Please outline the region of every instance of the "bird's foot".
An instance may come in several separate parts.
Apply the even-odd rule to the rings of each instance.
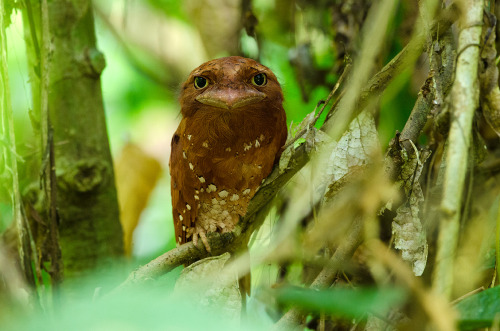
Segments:
[[[228,224],[224,221],[217,221],[213,219],[208,219],[207,222],[204,222],[195,226],[193,233],[193,242],[195,246],[197,246],[199,237],[201,239],[207,251],[207,252],[211,253],[211,248],[208,241],[207,237],[207,233],[215,232],[224,233],[230,232],[235,228],[233,223]]]
[[[202,241],[207,251],[207,252],[211,253],[211,249],[206,235],[207,231],[201,226],[197,225],[199,226],[196,226],[193,234],[193,242],[196,247],[198,243],[198,239],[201,238]]]

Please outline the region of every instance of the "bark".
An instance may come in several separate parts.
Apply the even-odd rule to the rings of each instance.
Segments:
[[[50,228],[51,232],[58,232],[63,264],[64,277],[69,279],[81,276],[97,267],[105,266],[117,257],[123,255],[123,241],[120,223],[113,169],[106,128],[101,88],[100,75],[105,66],[104,56],[97,50],[91,1],[43,0],[41,7],[42,27],[41,122],[44,152],[42,156],[43,179],[48,207],[48,224],[57,225],[57,229]],[[57,240],[56,234],[52,233],[52,239]]]
[[[440,228],[437,246],[436,265],[433,276],[433,287],[436,292],[441,293],[449,298],[451,295],[453,283],[453,270],[458,241],[464,186],[469,156],[469,150],[471,142],[471,132],[474,113],[479,104],[478,64],[480,55],[482,26],[477,23],[482,22],[484,7],[484,2],[480,0],[467,2],[467,8],[465,8],[458,42],[458,55],[456,67],[456,76],[450,92],[451,96],[450,109],[451,119],[448,143],[445,163],[446,167],[443,186],[443,198],[440,205]]]

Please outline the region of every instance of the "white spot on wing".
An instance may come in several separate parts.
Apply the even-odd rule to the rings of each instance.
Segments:
[[[256,140],[255,142],[255,146],[256,148],[260,147],[260,143],[259,140]]]
[[[218,189],[217,188],[214,184],[210,184],[209,186],[208,184],[207,193],[214,192]]]
[[[189,167],[192,171],[194,168],[194,167],[192,163],[189,163]]]
[[[186,206],[187,210],[191,210],[191,206],[188,204],[186,204]]]
[[[203,142],[202,145],[203,147],[208,148],[209,148],[208,141],[207,140]]]
[[[230,152],[231,150],[230,146],[229,148],[228,146],[225,150],[225,151]]]
[[[179,217],[180,221],[183,221],[183,216],[179,214]]]
[[[249,194],[251,190],[249,188],[245,189],[242,193],[244,195],[245,195]]]
[[[190,139],[191,141],[192,135],[188,135],[187,137],[190,142]]]
[[[198,195],[194,195],[195,200],[199,200],[199,196]]]
[[[183,151],[183,158],[186,159],[187,159],[187,156],[185,151]]]
[[[218,195],[222,198],[226,198],[229,194],[229,192],[225,190],[223,190],[219,192]]]
[[[205,183],[205,178],[202,176],[198,177],[198,178],[201,183]]]
[[[239,195],[237,194],[233,194],[230,199],[231,201],[235,201],[239,200]]]

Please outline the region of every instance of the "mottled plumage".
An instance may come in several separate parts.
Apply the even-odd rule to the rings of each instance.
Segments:
[[[223,232],[232,231],[239,218],[245,214],[250,200],[254,195],[262,181],[268,176],[279,157],[287,136],[286,117],[282,104],[283,94],[276,77],[268,68],[251,59],[234,56],[209,61],[194,69],[182,87],[180,99],[182,119],[179,126],[172,139],[170,163],[172,201],[176,240],[179,245],[192,239],[196,242],[200,236],[208,250],[210,250],[206,237],[206,233],[218,231]]]

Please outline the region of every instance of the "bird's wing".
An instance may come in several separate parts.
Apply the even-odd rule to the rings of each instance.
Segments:
[[[184,134],[186,125],[184,118],[172,139],[170,161],[171,187],[172,205],[175,233],[175,239],[178,244],[182,244],[190,240],[191,235],[190,230],[194,225],[197,213],[198,204],[195,198],[195,187],[197,179],[194,175],[186,156],[186,150],[189,143]]]

